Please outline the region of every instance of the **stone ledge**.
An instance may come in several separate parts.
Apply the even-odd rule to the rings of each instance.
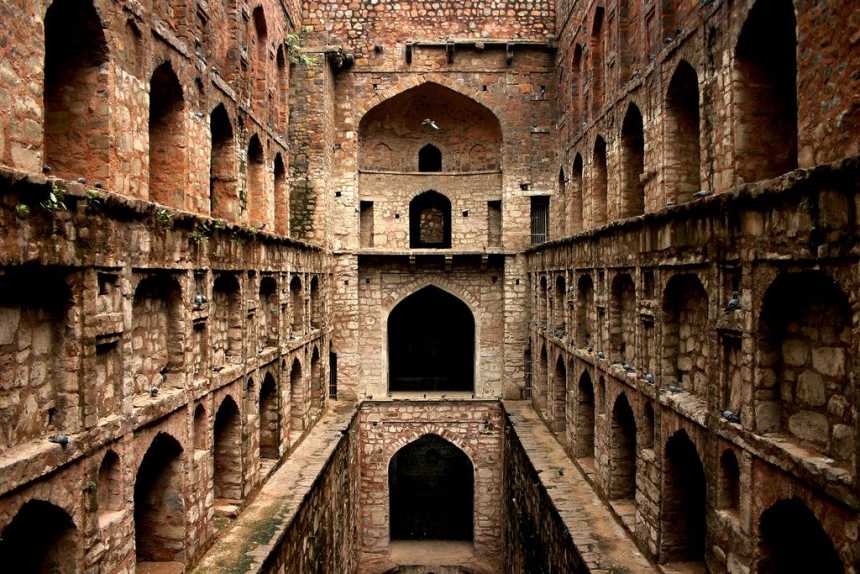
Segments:
[[[320,419],[279,468],[273,472],[254,499],[204,556],[193,571],[200,574],[239,573],[264,572],[266,561],[277,552],[280,542],[296,517],[303,504],[314,488],[344,436],[358,410],[358,404],[341,404]]]
[[[527,401],[502,401],[509,423],[527,456],[547,496],[567,529],[573,544],[581,556],[589,572],[627,572],[631,573],[660,572],[658,568],[649,562],[629,537],[612,512],[601,500],[578,468],[568,457],[562,446],[544,424]]]

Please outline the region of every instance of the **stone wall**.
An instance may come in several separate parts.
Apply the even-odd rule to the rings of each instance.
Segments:
[[[521,444],[516,432],[506,419],[504,438],[504,489],[503,498],[505,507],[504,554],[506,572],[515,573],[548,572],[583,573],[589,571],[568,529],[551,500],[528,454]]]
[[[347,430],[341,430],[339,439],[317,474],[284,532],[279,533],[274,545],[260,566],[260,571],[285,573],[298,572],[356,572],[358,568],[359,536],[357,509],[359,494],[359,459],[361,448],[357,418],[353,419]],[[276,518],[257,526],[264,532],[279,531]]]
[[[233,512],[252,496],[273,466],[263,462],[258,440],[261,384],[275,385],[267,409],[275,412],[269,448],[283,457],[322,413],[327,392],[329,323],[324,315],[328,303],[312,304],[310,292],[301,292],[309,300],[297,308],[289,297],[288,278],[300,277],[305,284],[318,283],[316,298],[326,301],[326,256],[319,248],[122,197],[73,182],[7,172],[2,173],[2,239],[5,266],[0,281],[4,389],[0,395],[4,449],[0,461],[0,524],[5,536],[33,539],[24,529],[28,521],[52,520],[46,512],[68,517],[73,544],[61,559],[61,568],[131,570],[137,560],[165,560],[145,533],[157,536],[168,527],[140,509],[179,500],[182,504],[169,506],[171,559],[192,564],[213,540],[215,514]],[[216,283],[226,276],[234,287],[232,307],[221,328]],[[272,330],[266,346],[256,340],[263,319],[288,326]],[[287,382],[294,361],[304,367],[292,387]],[[218,347],[229,339],[229,360],[220,361]],[[265,297],[276,300],[263,312]],[[161,491],[174,498],[151,498]],[[35,548],[23,554],[41,556]]]
[[[691,200],[696,192],[723,193],[740,184],[776,176],[796,167],[806,168],[858,154],[858,147],[851,134],[857,131],[857,45],[844,35],[823,45],[831,23],[847,21],[853,7],[850,2],[836,2],[823,6],[786,0],[769,7],[752,0],[699,5],[677,1],[641,3],[619,0],[612,2],[561,3],[557,11],[558,46],[557,63],[560,163],[564,178],[554,202],[555,227],[562,235],[600,226],[604,204],[610,221]]]
[[[455,296],[467,305],[474,319],[475,333],[474,395],[481,398],[498,398],[503,393],[503,352],[498,343],[503,338],[504,328],[502,309],[503,298],[500,262],[495,258],[487,262],[484,270],[475,264],[476,257],[458,259],[451,262],[450,268],[439,258],[426,257],[412,266],[404,259],[361,257],[358,275],[359,329],[361,336],[358,345],[360,371],[357,379],[349,382],[358,395],[369,398],[389,395],[388,344],[388,321],[391,311],[407,297],[427,286],[435,286]]]
[[[844,393],[855,393],[856,366],[845,351],[856,347],[855,228],[850,216],[856,209],[858,160],[852,159],[795,173],[551,243],[528,253],[533,306],[531,333],[534,366],[530,389],[534,405],[565,441],[568,449],[646,552],[661,563],[695,555],[713,572],[746,572],[771,555],[768,521],[787,509],[808,516],[849,572],[856,559],[852,533],[858,519],[857,414]],[[632,352],[621,355],[612,347],[620,325],[632,325]],[[702,529],[698,543],[677,534],[685,520],[699,520]],[[592,285],[590,293],[573,287],[557,292],[559,276],[565,285]],[[613,288],[621,277],[635,286],[628,293]],[[620,487],[634,472],[635,495]],[[679,484],[702,484],[702,491],[693,493]],[[588,322],[591,338],[576,337]],[[551,318],[563,318],[561,329]]]
[[[284,213],[276,213],[276,204],[284,203],[274,195],[289,193],[284,181],[275,181],[276,164],[287,164],[287,92],[289,88],[289,60],[285,41],[287,32],[300,26],[301,13],[287,14],[281,1],[261,0],[250,3],[116,3],[95,0],[74,12],[59,2],[33,2],[22,8],[13,3],[3,3],[4,40],[19,47],[4,60],[3,92],[8,95],[0,104],[0,165],[24,172],[48,174],[74,180],[82,177],[94,186],[128,197],[152,200],[175,208],[259,227],[286,230]],[[217,120],[222,121],[220,134],[212,125]]]
[[[358,437],[362,447],[359,459],[360,470],[359,521],[361,562],[375,563],[386,558],[389,544],[389,494],[388,483],[389,461],[401,448],[427,434],[437,435],[448,441],[467,454],[474,468],[474,549],[477,556],[491,563],[497,563],[501,552],[503,471],[503,455],[502,412],[498,402],[451,401],[415,402],[397,401],[393,402],[364,402],[358,418]]]
[[[554,31],[554,3],[543,0],[504,0],[478,5],[466,5],[454,1],[438,2],[413,0],[405,3],[381,3],[357,6],[346,3],[309,2],[304,5],[305,23],[313,33],[347,40],[349,49],[361,55],[370,55],[375,45],[385,45],[387,51],[396,51],[410,40],[453,38],[504,38],[542,40]]]

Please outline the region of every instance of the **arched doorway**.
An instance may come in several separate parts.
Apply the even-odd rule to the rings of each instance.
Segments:
[[[576,405],[576,424],[574,444],[577,458],[590,458],[595,456],[595,424],[596,404],[593,384],[587,371],[583,371],[578,384],[578,393]]]
[[[814,572],[818,574],[842,574],[844,570],[842,563],[832,541],[824,530],[816,517],[800,499],[780,500],[762,514],[759,523],[759,538],[760,558],[757,569],[757,574],[777,574],[785,572]]]
[[[185,527],[186,521],[182,483],[182,447],[172,436],[161,433],[156,436],[142,460],[136,478],[134,492],[134,519],[137,562],[185,562]]]
[[[474,387],[474,356],[475,322],[470,308],[458,298],[434,286],[427,286],[401,301],[391,312],[388,319],[389,372],[389,390],[394,391],[472,391]]]
[[[662,526],[662,543],[661,562],[686,561],[704,561],[706,534],[705,505],[705,476],[703,466],[695,446],[684,430],[676,432],[666,443],[666,459],[664,469],[664,496]]]
[[[471,541],[473,537],[473,516],[474,472],[472,464],[467,455],[453,444],[435,435],[426,435],[404,447],[391,458],[389,468],[390,540],[452,540]]]
[[[242,495],[241,447],[242,443],[242,437],[240,417],[238,406],[231,397],[227,395],[221,404],[215,416],[214,429],[214,494],[216,499],[240,500]]]
[[[297,358],[293,360],[290,372],[290,427],[291,433],[290,438],[291,442],[295,442],[303,432],[304,428],[304,413],[305,415],[304,392],[302,378],[302,366]]]
[[[622,393],[617,399],[613,408],[611,428],[610,463],[610,485],[609,494],[610,499],[635,499],[636,489],[636,458],[637,454],[635,417],[625,394]]]
[[[280,420],[278,394],[278,386],[273,376],[269,373],[265,378],[260,390],[259,409],[259,423],[260,433],[259,440],[260,458],[275,459],[279,457],[280,433]]]
[[[410,230],[410,248],[450,248],[452,243],[451,234],[451,201],[445,196],[432,190],[417,195],[409,204]]]
[[[59,574],[70,574],[78,572],[78,539],[77,530],[70,516],[62,509],[48,502],[37,500],[32,500],[24,504],[12,520],[2,531],[0,539],[0,561],[9,573],[31,573],[47,572]]]

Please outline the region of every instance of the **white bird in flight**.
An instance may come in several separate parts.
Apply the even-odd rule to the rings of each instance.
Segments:
[[[436,130],[440,129],[438,125],[437,125],[435,121],[429,118],[427,118],[422,121],[422,125],[424,126],[428,126]]]

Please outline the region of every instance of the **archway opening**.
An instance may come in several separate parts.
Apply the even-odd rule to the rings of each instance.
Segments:
[[[390,532],[390,540],[452,540],[471,541],[473,537],[473,517],[474,471],[468,456],[451,443],[435,435],[425,435],[401,449],[389,462]]]
[[[242,437],[240,417],[238,407],[234,400],[228,396],[222,402],[215,416],[214,429],[214,494],[216,499],[222,499],[237,500],[241,499],[242,493],[241,452]]]
[[[379,103],[363,116],[358,127],[359,169],[404,172],[427,172],[497,171],[501,167],[502,133],[501,125],[495,114],[488,108],[472,98],[433,82],[427,82],[402,92]]]
[[[636,492],[636,427],[634,414],[628,401],[626,395],[622,394],[616,401],[612,411],[610,461],[610,499],[617,499],[634,500]]]
[[[210,172],[210,215],[214,217],[234,221],[238,215],[237,195],[236,191],[237,179],[236,151],[233,127],[228,114],[223,104],[219,104],[210,115],[210,137],[211,141]]]
[[[321,368],[320,353],[318,347],[314,347],[311,359],[310,406],[312,417],[315,419],[319,417],[323,409],[324,399],[324,395],[323,391],[324,387],[321,372]]]
[[[693,67],[685,61],[681,61],[670,81],[666,101],[666,140],[665,152],[671,160],[666,165],[666,185],[669,190],[669,198],[679,203],[690,200],[701,187],[700,176],[700,121],[698,76]]]
[[[177,208],[184,208],[184,184],[187,176],[186,169],[185,104],[181,85],[170,63],[166,61],[154,71],[150,81],[149,134],[149,200]]]
[[[185,562],[185,529],[186,521],[182,483],[181,445],[172,437],[163,433],[156,436],[143,458],[138,471],[134,491],[134,510],[136,553],[138,564],[142,562]]]
[[[738,175],[745,181],[754,181],[780,175],[797,167],[798,135],[797,97],[796,22],[792,0],[779,0],[770,2],[759,1],[752,8],[740,34],[735,51],[735,67],[733,77],[736,111],[735,143]]]
[[[260,458],[269,459],[277,459],[279,455],[280,431],[280,422],[277,384],[272,374],[267,374],[260,389],[259,414],[260,435],[259,440]]]
[[[814,572],[818,574],[842,574],[844,569],[838,554],[831,540],[815,516],[803,502],[797,499],[790,499],[777,502],[762,514],[759,524],[760,559],[758,563],[757,574],[776,574],[786,572]]]
[[[588,372],[584,371],[579,379],[576,419],[575,452],[577,458],[589,458],[595,456],[595,445],[594,434],[596,407],[594,388]]]
[[[101,21],[91,2],[54,1],[48,9],[45,18],[45,75],[44,79],[45,139],[45,161],[55,175],[68,178],[83,176],[104,181],[108,176],[109,159],[108,140],[109,136],[108,73],[108,51]]]
[[[598,227],[606,224],[608,220],[607,213],[607,190],[608,186],[607,161],[607,149],[605,140],[599,135],[595,142],[593,150],[593,168],[591,194],[590,227]]]
[[[294,359],[290,373],[290,428],[291,432],[290,441],[295,442],[302,433],[304,429],[304,417],[305,411],[304,394],[304,390],[302,382],[302,368],[298,359]]]
[[[475,323],[470,308],[458,298],[434,286],[428,286],[411,295],[398,304],[389,315],[388,324],[389,368],[389,390],[396,391],[472,391],[474,382],[474,353]]]
[[[447,197],[431,190],[418,195],[409,204],[410,230],[410,248],[450,248],[452,242],[451,235],[451,202]]]
[[[566,426],[567,383],[566,376],[567,369],[566,369],[563,357],[559,356],[556,362],[553,383],[553,407],[554,411],[553,416],[553,426],[555,431],[560,433],[563,439]]]
[[[47,572],[59,574],[70,574],[78,572],[77,564],[80,558],[77,554],[78,542],[77,530],[70,516],[62,509],[48,502],[37,500],[32,500],[24,504],[9,524],[3,529],[0,541],[0,560],[8,572],[25,573]]]
[[[644,213],[645,192],[642,177],[644,170],[644,132],[643,119],[640,111],[636,105],[631,103],[628,108],[623,121],[621,133],[622,163],[621,217],[631,217]]]
[[[664,477],[664,496],[662,526],[662,543],[661,562],[686,561],[704,561],[706,535],[705,506],[705,476],[703,466],[695,446],[684,431],[678,431],[667,441]]]
[[[418,159],[418,172],[442,172],[442,154],[440,149],[432,144],[426,144],[419,150]]]

